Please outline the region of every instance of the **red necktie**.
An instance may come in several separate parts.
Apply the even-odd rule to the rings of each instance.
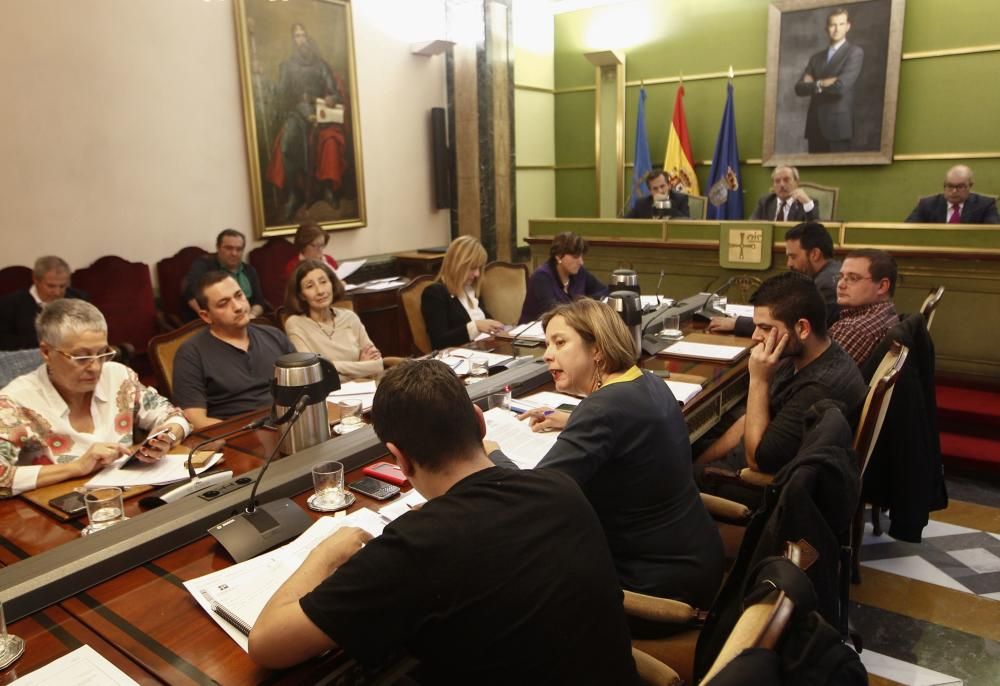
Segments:
[[[952,213],[949,218],[948,223],[955,224],[961,223],[961,209],[959,204],[952,204]]]

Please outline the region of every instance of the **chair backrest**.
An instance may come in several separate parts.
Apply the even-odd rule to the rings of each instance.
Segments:
[[[272,307],[278,307],[284,300],[286,280],[285,271],[287,263],[299,255],[298,249],[289,241],[280,237],[271,237],[265,244],[250,251],[248,257],[249,262],[255,269],[260,279],[265,298]]]
[[[930,331],[933,322],[937,307],[941,300],[945,291],[944,285],[931,290],[921,306],[920,313],[924,318],[928,332]]]
[[[183,281],[194,261],[200,257],[209,254],[204,249],[194,246],[189,246],[181,249],[174,256],[157,261],[156,268],[161,308],[166,315],[177,325],[185,318],[186,308],[182,300]]]
[[[737,304],[748,304],[751,296],[763,283],[761,278],[750,275],[743,274],[731,276],[719,289],[714,292],[721,295],[725,294],[730,302]]]
[[[0,269],[0,296],[16,291],[29,288],[32,284],[33,273],[31,268],[19,265],[15,265]]]
[[[422,295],[424,290],[434,282],[433,277],[426,275],[421,275],[411,281],[406,285],[399,289],[398,296],[407,319],[413,344],[417,351],[423,354],[429,353],[432,349],[429,336],[427,332],[422,312]]]
[[[707,216],[707,196],[695,195],[688,195],[689,213],[690,220],[705,220]]]
[[[895,385],[904,366],[908,355],[908,348],[894,341],[889,350],[883,358],[871,379],[868,392],[855,435],[854,448],[859,458],[859,470],[862,477],[878,439],[891,399]]]
[[[484,306],[491,317],[509,325],[518,324],[527,289],[528,269],[526,265],[496,261],[486,265],[483,271],[480,294]]]
[[[109,341],[113,344],[130,343],[139,355],[145,354],[150,340],[157,332],[157,313],[153,291],[151,275],[148,265],[140,262],[129,262],[120,257],[112,255],[101,257],[88,267],[75,271],[72,277],[74,285],[88,293],[91,301],[104,315],[108,324]]]
[[[44,362],[38,348],[10,351],[0,351],[0,390],[6,386],[17,377],[35,370]]]
[[[839,194],[839,188],[810,182],[801,182],[800,185],[811,198],[819,202],[819,220],[831,220],[837,217]]]
[[[200,319],[196,319],[176,329],[154,337],[149,342],[149,353],[157,383],[158,390],[167,397],[172,397],[174,360],[179,347],[187,340],[207,325]]]

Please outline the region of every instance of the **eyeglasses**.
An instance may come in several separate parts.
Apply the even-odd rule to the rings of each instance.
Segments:
[[[971,186],[967,183],[957,184],[953,184],[945,183],[943,186],[945,190],[960,191],[968,189]]]
[[[56,351],[79,367],[84,368],[96,361],[100,366],[109,361],[116,355],[116,351],[110,349],[106,352],[95,355],[72,355],[59,349],[55,349]]]
[[[865,280],[872,280],[872,276],[863,276],[858,274],[850,273],[838,273],[837,276],[837,282],[844,281],[850,284],[854,284],[860,281]]]

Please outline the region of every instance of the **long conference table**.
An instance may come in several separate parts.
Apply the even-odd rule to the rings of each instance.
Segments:
[[[8,609],[9,632],[26,640],[25,655],[0,675],[0,685],[7,683],[87,644],[140,684],[247,684],[366,683],[378,678],[337,650],[287,670],[274,672],[257,666],[242,649],[223,632],[184,588],[183,582],[233,564],[226,552],[207,533],[176,547],[169,538],[153,536],[173,519],[179,522],[190,516],[193,497],[143,513],[134,497],[125,503],[129,520],[82,541],[83,520],[60,521],[20,496],[0,502],[0,595]],[[682,408],[693,440],[717,422],[723,413],[746,397],[746,356],[733,365],[658,356],[642,360],[643,367],[704,379],[703,391]],[[280,481],[297,461],[299,478],[293,480],[293,500],[316,520],[321,515],[307,509],[305,501],[313,489],[305,475],[309,466],[324,459],[342,459],[348,482],[361,477],[361,467],[376,459],[391,459],[368,427],[275,461],[263,481],[258,501],[269,501],[267,485],[273,472]],[[12,602],[5,582],[18,566],[40,562],[48,556],[58,561],[66,582],[43,587],[61,589],[50,598],[31,596],[31,613],[24,613],[25,603]],[[102,536],[109,541],[108,549],[142,549],[151,541],[164,546],[145,555],[149,559],[95,583],[74,577],[75,570],[97,553]],[[252,477],[278,441],[276,430],[260,429],[225,442],[223,467]],[[553,388],[540,359],[530,363],[533,382],[510,384],[516,396]],[[510,341],[495,339],[468,346],[505,354],[541,356],[543,348],[512,348]],[[480,403],[517,368],[469,386],[470,397]],[[253,415],[234,418],[189,437],[187,445],[224,433],[252,419]],[[351,510],[362,507],[376,509],[384,504],[359,494]],[[55,556],[81,547],[79,558]],[[30,575],[48,575],[48,567],[37,567]],[[28,582],[15,578],[21,588]],[[117,538],[107,536],[117,528]]]

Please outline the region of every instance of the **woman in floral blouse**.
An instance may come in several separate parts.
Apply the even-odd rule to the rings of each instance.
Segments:
[[[138,457],[146,462],[158,459],[187,435],[191,428],[181,412],[152,388],[144,387],[130,368],[110,360],[114,354],[108,346],[106,320],[97,308],[82,300],[64,299],[51,302],[39,315],[36,324],[44,364],[34,371],[17,378],[0,391],[0,498],[70,479],[86,476],[130,451],[136,427],[160,434],[142,446]]]

